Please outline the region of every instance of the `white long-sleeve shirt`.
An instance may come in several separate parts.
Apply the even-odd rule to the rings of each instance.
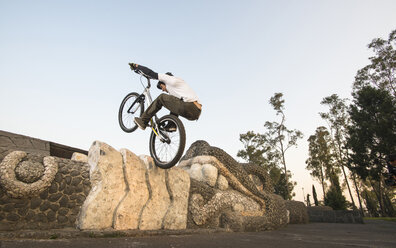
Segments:
[[[185,102],[193,102],[197,101],[200,105],[201,104],[200,100],[196,94],[192,89],[183,79],[173,76],[168,75],[166,74],[158,73],[158,80],[164,83],[169,94],[181,99]]]

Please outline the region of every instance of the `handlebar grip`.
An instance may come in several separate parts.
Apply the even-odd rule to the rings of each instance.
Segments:
[[[135,71],[137,69],[138,65],[134,63],[129,63],[129,65],[132,71],[133,69]]]

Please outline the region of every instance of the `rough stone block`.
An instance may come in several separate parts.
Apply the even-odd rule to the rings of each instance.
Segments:
[[[157,230],[162,228],[162,221],[169,207],[170,203],[170,197],[167,188],[165,178],[165,170],[161,169],[157,167],[153,167],[148,169],[148,177],[150,193],[150,198],[143,210],[141,217],[139,228],[142,230]]]
[[[78,228],[83,229],[98,229],[111,228],[113,224],[113,218],[115,209],[125,194],[125,183],[123,169],[123,163],[121,154],[113,148],[106,144],[95,140],[89,151],[88,163],[90,166],[90,175],[92,188],[81,209],[78,219]]]
[[[146,203],[149,198],[149,192],[146,180],[146,173],[147,169],[145,165],[141,159],[131,152],[125,149],[121,149],[120,151],[122,155],[124,164],[125,176],[127,181],[128,189],[127,196],[123,199],[118,208],[115,221],[114,228],[118,230],[129,229],[138,229],[139,225],[139,221],[142,210]]]
[[[216,184],[217,179],[218,175],[218,169],[212,165],[210,164],[205,164],[203,165],[202,166],[202,171],[203,179],[206,183],[212,187],[214,187]]]
[[[309,219],[307,209],[304,203],[303,202],[295,201],[285,201],[286,207],[290,214],[289,215],[289,219],[290,219],[289,223],[292,224],[305,224],[309,222]]]
[[[163,225],[163,229],[185,229],[187,225],[188,203],[190,184],[190,178],[187,172],[181,169],[177,168],[173,168],[167,171],[167,183],[169,192],[171,196],[171,203],[166,214],[164,218]]]
[[[88,162],[88,156],[84,154],[76,152],[75,151],[72,155],[71,160],[76,161],[78,161],[86,163]]]

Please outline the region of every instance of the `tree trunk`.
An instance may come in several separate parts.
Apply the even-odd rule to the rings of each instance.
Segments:
[[[380,212],[382,217],[386,216],[385,215],[385,213],[383,203],[381,191],[380,183],[378,183],[378,190],[376,187],[375,183],[371,183],[371,180],[367,180],[369,181],[372,188],[377,198],[380,208]]]
[[[282,149],[282,157],[285,173],[285,177],[286,189],[286,193],[285,200],[290,200],[287,198],[291,195],[290,194],[288,186],[288,178],[286,165],[284,152]]]
[[[355,187],[355,188],[357,195],[359,203],[360,209],[360,211],[362,215],[362,217],[364,217],[364,213],[361,200],[359,189],[357,185],[355,173],[352,172],[352,176]]]
[[[381,183],[383,179],[382,174],[380,176],[380,181],[378,183],[378,190],[380,198],[379,197],[381,209],[382,215],[382,216],[387,216],[387,211],[386,211],[384,202],[383,195],[382,191],[383,191],[381,184]]]
[[[386,207],[386,209],[388,216],[393,217],[395,217],[395,209],[394,209],[391,201],[389,197],[386,193],[386,191],[384,191],[384,204]]]
[[[353,206],[354,211],[356,209],[357,209],[355,204],[354,199],[352,195],[348,180],[345,170],[344,166],[345,165],[341,164],[341,167],[344,175],[345,181],[347,185],[349,193]]]
[[[282,137],[281,132],[281,127],[282,127],[285,120],[283,113],[282,114],[282,120],[280,125],[279,126],[278,132],[278,136],[280,147],[280,149],[282,157],[282,161],[284,166],[285,174],[286,192],[287,195],[284,197],[286,201],[287,200],[290,194],[288,186],[288,178],[286,165],[285,156],[285,152],[282,139],[280,138]]]
[[[323,167],[321,167],[321,180],[322,184],[321,182],[323,193],[323,203],[325,199],[325,193],[324,178],[323,171]]]
[[[340,164],[344,175],[345,181],[346,182],[350,197],[353,205],[353,209],[357,209],[355,204],[354,199],[352,195],[349,183],[345,170],[344,166],[342,153],[341,142],[338,138],[337,141],[337,142],[338,158],[339,166]],[[334,140],[333,141],[334,143]]]

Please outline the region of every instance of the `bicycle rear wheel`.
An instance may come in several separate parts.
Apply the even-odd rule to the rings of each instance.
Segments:
[[[159,132],[158,136],[154,131],[151,134],[149,143],[150,145],[150,153],[156,165],[161,168],[166,169],[173,167],[179,160],[183,154],[185,146],[186,138],[185,129],[183,124],[179,118],[173,115],[166,115],[159,119],[158,124],[160,134]],[[170,126],[176,127],[176,130],[170,131],[165,128]]]
[[[122,130],[129,133],[134,131],[137,129],[137,125],[134,122],[134,118],[137,117],[141,116],[144,111],[144,102],[140,99],[140,95],[136,92],[132,92],[127,95],[123,100],[120,106],[118,116],[119,124]]]

